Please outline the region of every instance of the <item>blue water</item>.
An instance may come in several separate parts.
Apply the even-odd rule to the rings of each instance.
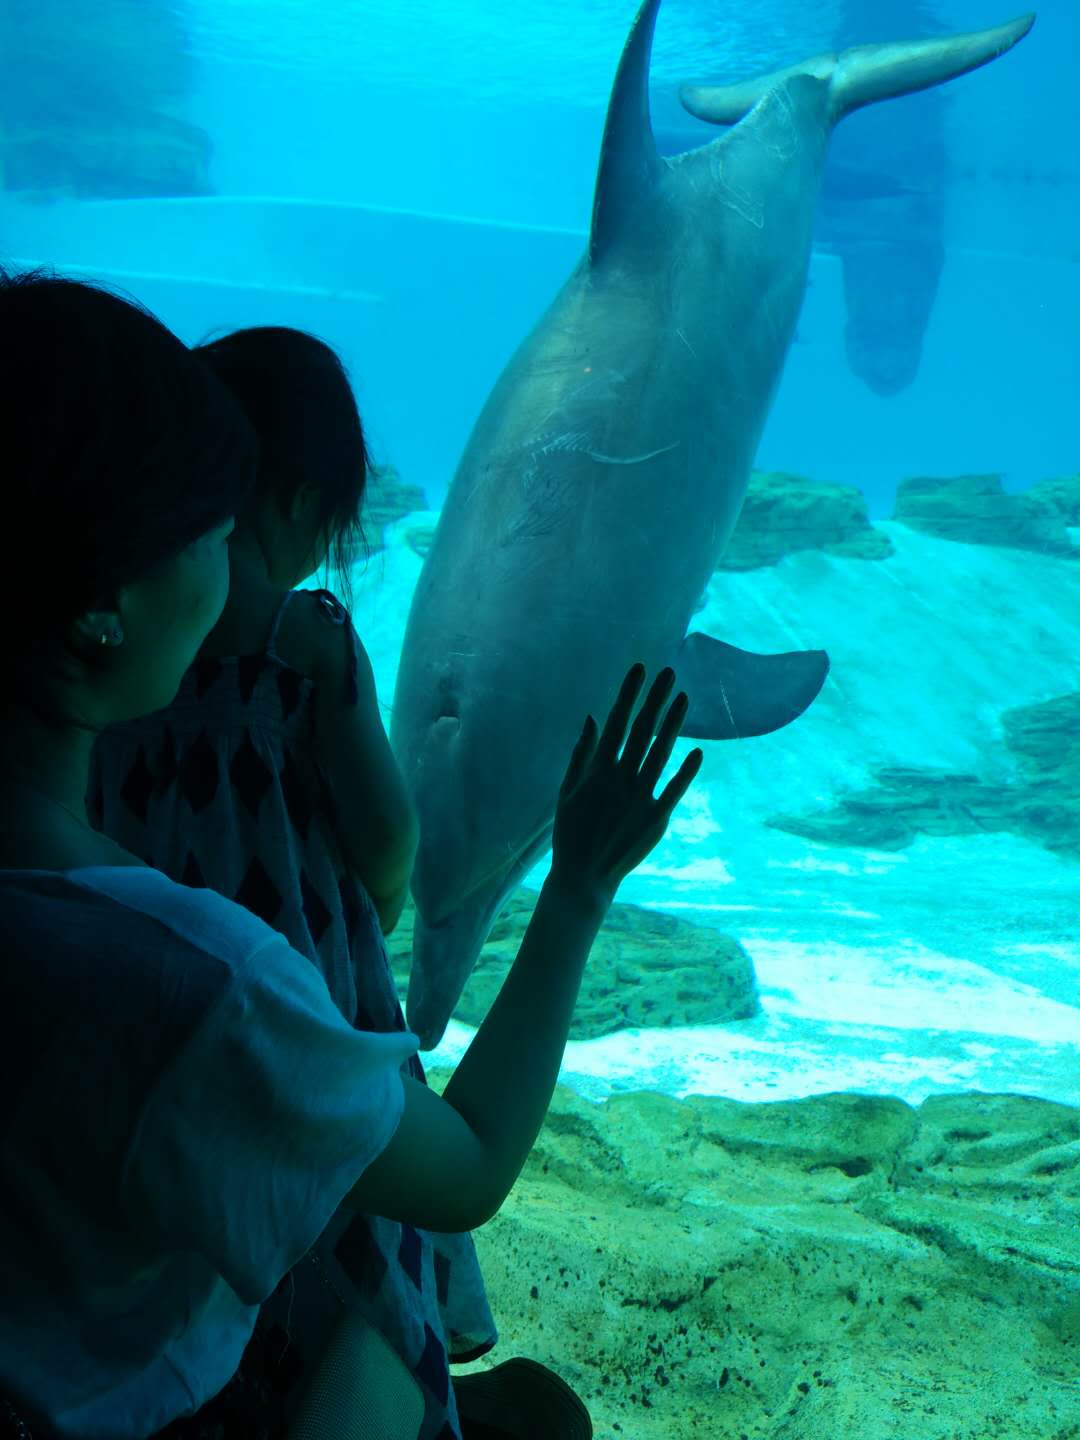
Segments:
[[[1070,0],[1047,0],[1033,34],[1008,58],[949,87],[942,110],[946,171],[922,182],[941,198],[945,260],[914,383],[884,397],[854,374],[844,348],[843,250],[823,231],[798,332],[758,456],[759,466],[857,486],[897,547],[894,560],[872,564],[809,553],[745,575],[716,575],[699,625],[755,649],[826,639],[842,686],[828,690],[804,721],[750,751],[711,746],[700,782],[663,843],[623,895],[737,933],[755,961],[765,1010],[759,1019],[705,1032],[636,1033],[569,1048],[565,1076],[591,1095],[633,1086],[767,1098],[853,1086],[917,1099],[939,1088],[1015,1089],[1080,1103],[1080,955],[1073,934],[1080,866],[1009,834],[932,840],[889,854],[812,845],[764,825],[797,791],[820,802],[861,786],[874,765],[918,764],[981,773],[1002,771],[999,712],[1078,688],[1080,589],[1072,560],[937,541],[890,524],[894,493],[904,476],[999,472],[1011,491],[1078,470],[1080,445],[1074,349],[1080,329],[1080,91],[1075,78],[1080,12]],[[52,189],[0,196],[0,255],[99,275],[132,291],[190,341],[215,329],[266,322],[302,325],[336,344],[349,364],[375,449],[438,508],[474,419],[504,363],[548,303],[583,247],[608,88],[635,5],[629,0],[498,3],[210,0],[184,8],[187,66],[175,111],[211,135],[210,196],[101,200]],[[665,0],[653,64],[653,119],[668,149],[704,141],[712,132],[682,114],[675,90],[683,78],[737,78],[830,46],[837,31],[878,35],[884,13],[965,29],[1007,18],[990,0],[726,4]],[[402,524],[360,586],[359,622],[387,707],[418,564]],[[881,169],[883,151],[926,119],[918,100],[903,100],[848,121],[842,162],[860,176]],[[100,20],[93,64],[122,76],[131,45]],[[888,200],[855,197],[854,210],[888,226]],[[452,1025],[438,1059],[457,1056],[469,1032]]]

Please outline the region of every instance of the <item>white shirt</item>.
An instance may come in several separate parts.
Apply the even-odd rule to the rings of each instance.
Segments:
[[[148,867],[93,867],[64,872],[0,869],[0,1388],[26,1416],[78,1440],[139,1440],[210,1400],[232,1378],[253,1329],[257,1308],[318,1237],[358,1177],[389,1143],[404,1109],[400,1064],[419,1048],[411,1033],[360,1033],[346,1024],[315,967],[261,920],[212,891],[186,888]]]

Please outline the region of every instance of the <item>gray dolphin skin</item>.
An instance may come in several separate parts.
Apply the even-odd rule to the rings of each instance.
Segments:
[[[858,107],[932,86],[983,65],[1016,44],[1035,17],[974,34],[831,53],[737,87],[683,86],[682,103],[698,117],[735,128],[697,150],[665,160],[658,155],[650,123],[647,73],[659,0],[645,0],[626,43],[608,107],[587,253],[496,383],[464,450],[416,588],[404,638],[392,715],[391,742],[418,809],[420,844],[412,886],[417,912],[406,1019],[426,1050],[438,1044],[501,904],[548,848],[558,789],[587,712],[602,720],[628,666],[640,659],[651,674],[670,663],[691,701],[683,735],[709,740],[771,733],[798,717],[819,693],[829,665],[822,650],[756,656],[687,628],[739,515],[756,450],[800,310],[810,255],[812,226],[828,139],[834,124]]]

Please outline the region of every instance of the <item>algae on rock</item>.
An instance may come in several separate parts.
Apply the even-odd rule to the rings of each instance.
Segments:
[[[814,482],[797,475],[754,471],[735,527],[719,563],[718,570],[741,571],[777,564],[786,554],[815,549],[846,558],[884,559],[894,551],[890,539],[870,523],[864,495],[854,486]]]
[[[759,1440],[1075,1440],[1080,1434],[1080,1109],[1012,1094],[935,1095],[914,1108],[893,1097],[840,1093],[778,1103],[749,1104],[699,1096],[680,1101],[650,1092],[621,1093],[598,1105],[559,1085],[539,1140],[508,1200],[475,1238],[502,1344],[472,1369],[485,1369],[512,1354],[526,1354],[552,1367],[580,1392],[603,1440],[695,1440],[753,1435]],[[428,1075],[441,1091],[448,1073]]]
[[[611,908],[593,948],[585,972],[569,1038],[576,1041],[596,1038],[627,1028],[716,1024],[754,1016],[761,1010],[752,959],[737,940],[671,915],[617,902]],[[454,1019],[477,1027],[491,1007],[515,957],[536,900],[536,891],[517,889],[499,916],[455,1009]],[[415,912],[410,902],[387,943],[402,1004],[407,990]]]
[[[1080,691],[1003,712],[1001,719],[1005,742],[1016,759],[1017,778],[991,785],[975,776],[907,767],[887,767],[874,770],[874,785],[848,794],[828,810],[800,815],[775,815],[765,822],[772,827],[829,845],[897,851],[912,843],[919,834],[942,836],[1006,831],[1024,836],[1056,854],[1080,859]]]
[[[1073,557],[1080,555],[1067,531],[1080,522],[1080,477],[1045,480],[1018,494],[1004,492],[1000,475],[984,474],[945,478],[913,477],[902,482],[897,493],[893,518],[908,526],[940,538],[967,543],[1034,550],[1043,553]]]
[[[384,465],[374,469],[369,476],[365,492],[362,519],[370,552],[374,554],[385,548],[385,529],[405,516],[418,511],[427,511],[428,505],[423,489],[419,486],[403,480],[394,465]]]

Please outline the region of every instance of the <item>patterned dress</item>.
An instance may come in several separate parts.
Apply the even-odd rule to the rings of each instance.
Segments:
[[[344,862],[334,801],[318,757],[313,720],[313,682],[282,661],[273,648],[291,591],[276,612],[266,649],[256,654],[196,661],[184,677],[176,699],[168,709],[113,727],[99,738],[94,750],[86,803],[92,825],[182,885],[212,888],[258,915],[318,967],[341,1013],[358,1029],[383,1032],[406,1029],[381,930],[371,899]],[[277,1386],[286,1396],[311,1364],[341,1305],[355,1306],[389,1341],[418,1380],[426,1403],[420,1440],[460,1440],[461,1430],[447,1365],[483,1356],[498,1340],[471,1235],[438,1234],[377,1216],[339,1213],[318,1244],[264,1307],[252,1346],[251,1372],[266,1376],[265,1356],[273,1354]],[[200,1424],[201,1414],[164,1432],[170,1436],[229,1436],[229,1426]],[[347,614],[330,592],[317,592],[327,617],[353,631]],[[425,1082],[421,1061],[413,1055],[407,1073]],[[356,700],[355,666],[348,679]],[[235,1388],[246,1384],[243,1368]]]

